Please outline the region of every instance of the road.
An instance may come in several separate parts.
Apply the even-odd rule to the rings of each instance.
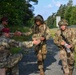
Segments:
[[[58,56],[59,50],[55,44],[54,44],[52,39],[51,39],[47,41],[47,48],[48,50],[47,57],[44,63],[45,73],[45,75],[63,75],[61,64],[61,61],[60,61]],[[37,59],[34,53],[34,49],[30,49],[26,55],[24,55],[24,56],[20,63],[19,62],[20,71],[20,75],[39,75],[39,71],[37,67]],[[76,75],[76,69],[74,69],[73,75]]]

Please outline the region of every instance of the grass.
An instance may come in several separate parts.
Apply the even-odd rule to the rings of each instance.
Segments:
[[[57,28],[53,29],[50,29],[50,33],[52,38],[53,38],[57,30]]]

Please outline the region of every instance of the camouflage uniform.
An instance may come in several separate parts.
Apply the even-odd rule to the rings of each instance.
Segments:
[[[18,71],[19,67],[18,69],[18,63],[22,58],[22,54],[21,53],[15,54],[12,55],[10,52],[10,50],[11,46],[18,47],[28,47],[28,48],[33,46],[33,45],[32,41],[28,42],[29,41],[25,42],[27,41],[22,42],[18,42],[14,40],[9,39],[5,39],[7,38],[1,36],[0,39],[0,69],[5,68],[7,69],[7,74],[9,75],[9,73],[12,75],[19,75],[19,69]]]
[[[63,69],[64,73],[68,75],[72,75],[73,68],[74,62],[74,53],[73,55],[74,51],[75,41],[74,42],[75,38],[75,32],[71,29],[66,27],[66,30],[62,31],[61,29],[58,29],[55,35],[54,42],[59,48],[60,50],[60,55],[59,55],[62,62]],[[64,41],[64,40],[61,35],[61,31],[65,37],[69,42],[69,43],[73,45],[69,53],[65,50],[67,49],[61,45],[61,42]],[[65,20],[62,20],[59,22],[59,26],[64,25],[68,25],[68,24]],[[65,42],[66,42],[66,41],[65,40]]]
[[[10,49],[11,47],[10,44],[7,43],[8,40],[5,39],[4,37],[1,36],[0,38],[0,69],[5,68],[7,70],[7,73],[9,71],[9,72],[13,71],[13,68],[15,68],[16,67],[15,71],[16,70],[16,72],[12,72],[12,75],[19,75],[19,74],[17,74],[18,73],[18,69],[17,68],[19,67],[17,66],[19,61],[21,60],[22,57],[22,54],[15,54],[13,55],[10,53]],[[10,70],[12,70],[10,71]]]
[[[44,66],[43,68],[44,61],[46,57],[47,52],[46,45],[46,39],[47,41],[50,37],[50,31],[48,27],[44,24],[39,26],[35,25],[34,25],[30,31],[31,32],[21,34],[24,35],[28,35],[32,33],[33,33],[32,39],[40,40],[42,36],[46,38],[45,39],[44,41],[41,41],[41,43],[37,45],[34,46],[35,53],[37,57],[38,69],[42,71],[43,71]],[[43,75],[45,74],[41,74],[39,75]]]

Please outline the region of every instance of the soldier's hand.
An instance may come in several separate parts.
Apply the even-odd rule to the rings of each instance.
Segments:
[[[14,35],[19,36],[21,36],[22,33],[20,31],[16,31],[14,34]]]
[[[61,45],[65,45],[66,42],[62,41],[61,44]]]
[[[67,49],[68,47],[69,49],[73,46],[71,45],[67,45]]]
[[[42,42],[44,40],[46,39],[43,37],[41,37]]]
[[[8,33],[4,33],[5,38],[6,37],[10,37],[10,34]]]

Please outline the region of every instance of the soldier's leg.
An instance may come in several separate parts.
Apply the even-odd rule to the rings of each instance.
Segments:
[[[69,68],[67,62],[67,60],[65,59],[63,60],[62,61],[62,65],[64,73],[64,75],[69,75]]]
[[[7,73],[6,71],[6,75],[19,75],[19,69],[18,64],[12,67],[13,68],[8,68]]]
[[[43,61],[44,59],[45,61],[47,52],[46,45],[45,43],[42,47],[41,53],[43,54]]]
[[[12,75],[12,71],[11,68],[7,68],[6,75]]]
[[[42,54],[38,53],[40,54],[37,54],[37,59],[38,65],[38,69],[43,68],[43,64],[42,60],[43,62],[42,58]]]
[[[22,55],[20,54],[15,54],[11,56],[8,58],[8,63],[7,67],[10,69],[8,73],[9,73],[9,75],[19,75],[19,70],[17,64],[18,64],[22,57]],[[11,74],[11,73],[12,73],[13,74]]]
[[[41,54],[42,52],[42,57],[43,63],[46,58],[47,51],[46,46],[46,45],[45,43],[42,47]]]
[[[16,65],[12,68],[12,75],[19,75],[19,69],[18,64]]]
[[[70,57],[68,57],[68,61],[69,71],[69,75],[72,75],[73,74],[74,62],[74,54],[72,53],[70,53]]]
[[[72,75],[73,73],[73,64],[68,64],[69,68],[69,75]]]
[[[0,75],[6,75],[6,69],[5,68],[1,68],[0,71]]]
[[[62,64],[64,75],[69,75],[69,69],[67,60],[67,56],[65,50],[61,50],[60,53],[60,58],[62,62]]]
[[[43,64],[42,54],[39,53],[37,56],[38,60],[38,68],[40,71],[40,75],[44,75]]]
[[[69,69],[69,75],[72,75],[73,74],[73,70],[71,69]]]

